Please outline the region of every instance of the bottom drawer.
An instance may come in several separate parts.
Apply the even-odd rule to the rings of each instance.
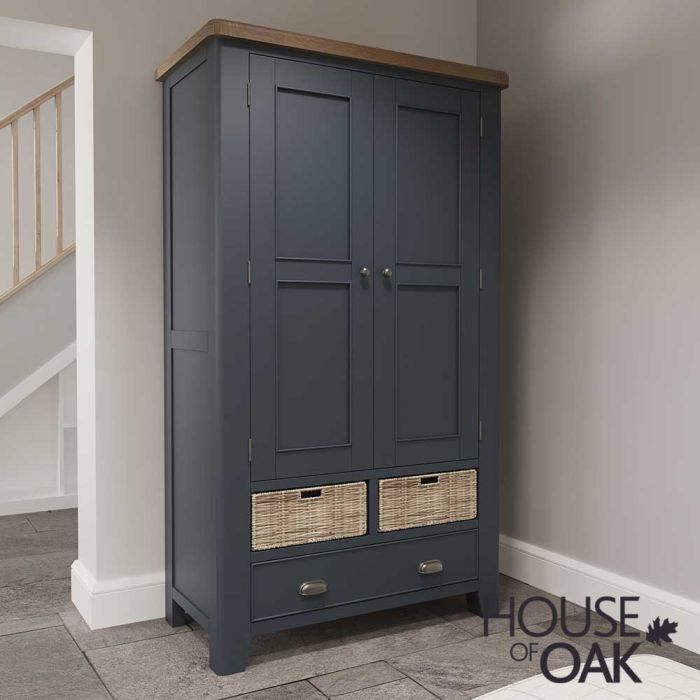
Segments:
[[[477,551],[477,530],[468,531],[381,544],[256,564],[252,565],[253,605],[253,621],[439,586],[474,579],[478,574]]]

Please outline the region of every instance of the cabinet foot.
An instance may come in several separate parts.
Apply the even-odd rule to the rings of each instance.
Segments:
[[[168,595],[166,598],[166,621],[173,627],[178,627],[186,624],[186,615],[183,608]]]
[[[210,646],[210,668],[218,675],[223,676],[241,672],[245,670],[247,665],[250,647],[250,640],[234,639],[224,634],[219,637],[216,633],[212,633],[209,640]]]
[[[471,612],[481,617],[493,617],[497,615],[499,611],[499,599],[497,586],[492,589],[486,590],[482,590],[466,594],[467,606]]]

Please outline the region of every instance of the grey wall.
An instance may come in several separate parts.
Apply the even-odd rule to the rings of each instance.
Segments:
[[[700,444],[700,303],[700,231],[700,86],[698,82],[700,3],[686,0],[587,0],[487,0],[478,4],[478,61],[509,71],[512,85],[503,98],[503,349],[503,533],[690,598],[700,601],[700,550],[697,545]]]

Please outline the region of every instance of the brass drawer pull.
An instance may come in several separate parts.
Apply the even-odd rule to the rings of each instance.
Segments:
[[[327,589],[327,583],[323,580],[315,580],[311,581],[303,582],[299,587],[298,591],[299,595],[306,597],[320,595],[326,593]]]
[[[441,573],[443,570],[443,566],[440,560],[435,559],[433,560],[427,560],[420,563],[418,567],[418,573],[427,575],[432,574]]]

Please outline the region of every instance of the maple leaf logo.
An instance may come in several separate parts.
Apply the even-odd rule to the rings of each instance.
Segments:
[[[677,622],[670,622],[667,617],[662,624],[659,617],[658,617],[652,622],[654,623],[648,625],[648,630],[646,636],[646,640],[660,646],[662,641],[668,643],[673,643],[673,640],[669,636],[677,632]]]

